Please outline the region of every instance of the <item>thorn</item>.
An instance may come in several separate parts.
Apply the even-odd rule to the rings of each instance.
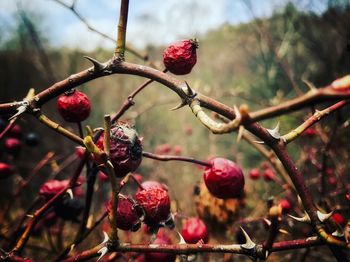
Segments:
[[[74,197],[72,189],[69,189],[66,191],[72,200]]]
[[[31,214],[26,214],[27,217],[32,218],[35,216]]]
[[[177,231],[178,234],[180,239],[179,244],[186,244],[186,242],[183,237],[180,233],[181,232]]]
[[[328,213],[323,213],[318,210],[317,213],[317,215],[319,219],[321,222],[325,222],[327,220],[332,216],[334,211],[332,211]]]
[[[265,252],[265,259],[267,259],[270,253],[267,249]]]
[[[105,69],[106,67],[107,66],[101,63],[95,59],[88,56],[85,56],[83,57],[90,61],[93,65],[94,69],[94,71],[101,71]]]
[[[259,144],[264,144],[264,141],[259,141],[255,140],[252,142]]]
[[[309,223],[311,222],[310,218],[306,212],[305,215],[302,217],[301,218],[293,216],[293,215],[288,214],[288,216],[297,221],[304,223]]]
[[[183,90],[188,97],[194,98],[196,96],[196,92],[194,92],[192,88],[191,88],[187,82],[186,80],[185,82],[187,90],[184,90],[184,87]]]
[[[302,81],[306,86],[307,87],[312,91],[317,90],[317,88],[309,81],[305,79],[302,79]]]
[[[246,232],[241,226],[240,228],[242,231],[245,237],[246,241],[246,243],[241,245],[241,247],[247,249],[251,249],[255,248],[256,244],[254,243]]]
[[[180,103],[174,107],[170,109],[170,111],[174,111],[179,109],[187,105],[187,102],[184,100],[182,100],[181,103]]]
[[[271,221],[265,218],[263,220],[265,221],[268,226],[272,225],[271,224]]]
[[[281,138],[280,131],[280,123],[279,120],[275,128],[273,129],[267,129],[267,130],[272,137],[276,139],[280,139]]]
[[[238,133],[236,143],[238,144],[241,140],[242,137],[245,130],[244,126],[242,125],[241,125],[238,130]]]
[[[109,237],[107,233],[104,231],[103,230],[104,238],[104,239],[101,244],[104,244],[108,242],[109,241]]]
[[[180,262],[188,262],[189,260],[188,259],[188,255],[182,254],[181,254],[179,258],[180,258]]]
[[[281,228],[280,230],[279,228],[279,232],[283,234],[290,235],[290,233],[286,230]]]
[[[27,108],[28,103],[27,105],[27,103],[23,103],[22,105],[17,108],[17,112],[7,120],[11,120],[17,117],[25,112],[26,112]]]
[[[99,258],[96,260],[98,261],[104,257],[107,253],[108,252],[108,248],[106,247],[102,247],[101,249],[96,252],[101,254]]]
[[[344,233],[337,229],[337,230],[332,233],[332,236],[337,237],[344,237]]]

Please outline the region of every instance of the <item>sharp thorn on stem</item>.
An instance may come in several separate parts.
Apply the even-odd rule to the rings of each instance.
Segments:
[[[101,63],[95,59],[88,56],[84,56],[84,58],[88,60],[93,64],[94,70],[95,71],[101,71],[105,69],[106,67],[107,66]]]
[[[323,213],[318,210],[317,213],[318,218],[321,222],[325,222],[327,220],[332,216],[334,211],[332,211],[328,213]]]
[[[170,109],[170,111],[174,111],[179,109],[187,105],[187,102],[184,100],[182,100],[181,103],[180,103],[174,107]]]
[[[267,129],[267,130],[272,137],[276,139],[280,139],[281,138],[280,131],[280,123],[279,120],[275,128],[273,129]]]
[[[256,245],[251,239],[245,230],[241,227],[240,228],[243,233],[246,240],[246,243],[241,245],[242,248],[247,249],[251,249],[255,248]]]
[[[96,260],[98,261],[102,259],[107,253],[108,252],[108,248],[106,247],[102,247],[101,249],[96,252],[100,254],[100,257]]]
[[[302,217],[296,217],[292,215],[288,214],[288,216],[295,220],[299,222],[306,223],[310,223],[311,221],[309,216],[307,215],[309,214],[304,213],[306,214]]]

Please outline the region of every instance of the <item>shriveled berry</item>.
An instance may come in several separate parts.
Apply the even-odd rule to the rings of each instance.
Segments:
[[[176,255],[171,253],[159,253],[153,252],[155,253],[145,253],[144,258],[145,258],[145,262],[174,262],[176,259]],[[159,234],[153,243],[153,244],[162,245],[172,244],[171,239],[166,236],[163,234],[160,235]]]
[[[204,173],[204,181],[206,186],[211,194],[216,197],[221,199],[236,198],[240,197],[243,192],[245,182],[242,170],[237,164],[227,159],[223,158],[214,158],[210,161],[211,167],[206,167]]]
[[[75,91],[68,93],[64,94],[58,98],[57,103],[57,107],[60,114],[66,122],[80,122],[85,120],[90,115],[91,107],[91,103],[87,95],[79,91]]]
[[[115,173],[117,177],[123,177],[129,173],[135,171],[141,163],[142,159],[142,144],[137,132],[126,123],[119,123],[111,127],[110,138],[110,159],[115,169]],[[104,149],[103,142],[103,134],[96,144],[100,149]]]
[[[22,129],[20,125],[19,124],[15,124],[7,134],[8,137],[16,138],[20,139],[22,136]]]
[[[39,137],[38,133],[34,132],[29,132],[31,133],[26,134],[25,139],[26,144],[29,146],[37,146],[39,144],[40,140],[40,135]]]
[[[198,42],[195,40],[181,40],[168,46],[165,50],[163,54],[163,62],[167,70],[174,74],[179,75],[184,75],[190,73],[197,61],[197,57],[196,50],[198,47]]]
[[[140,228],[141,224],[140,218],[142,214],[137,209],[137,205],[134,201],[127,197],[122,195],[119,195],[118,205],[117,212],[117,227],[122,230],[129,231],[136,231]],[[112,208],[111,203],[111,201],[109,201],[107,208],[108,213],[110,213]]]
[[[40,191],[39,192],[40,196],[44,197],[45,199],[49,199],[56,195],[59,192],[69,184],[69,180],[49,180],[40,187]]]
[[[150,181],[144,181],[141,185],[143,189],[159,188],[167,190],[167,187],[165,185],[158,182],[157,181],[153,181],[149,180]],[[141,189],[138,190],[141,191]]]
[[[203,221],[200,218],[194,217],[186,220],[182,228],[182,235],[186,243],[195,244],[202,239],[204,243],[207,243],[209,238],[206,226]]]
[[[256,180],[259,179],[261,174],[260,175],[260,170],[258,168],[254,168],[249,172],[249,176],[252,180]]]
[[[270,181],[274,181],[276,178],[275,171],[274,173],[273,169],[269,168],[266,168],[263,174],[264,180],[268,182]]]
[[[167,190],[159,187],[151,187],[137,192],[135,196],[136,201],[141,205],[145,212],[145,224],[155,225],[167,219],[170,213],[170,199]]]
[[[7,138],[4,143],[4,147],[7,152],[11,154],[18,154],[21,148],[22,143],[21,142],[19,139],[10,137],[12,138]]]
[[[289,211],[293,208],[292,207],[290,203],[287,199],[281,199],[278,203],[278,205],[280,205],[282,209],[283,212],[286,213],[291,212]]]
[[[55,202],[54,206],[54,210],[57,215],[61,218],[65,220],[78,221],[78,216],[80,215],[84,208],[84,204],[82,200],[77,198],[75,198],[71,199],[68,195],[64,195],[59,201]]]
[[[10,176],[15,173],[13,166],[9,164],[2,162],[0,162],[0,179],[4,179],[9,177]]]

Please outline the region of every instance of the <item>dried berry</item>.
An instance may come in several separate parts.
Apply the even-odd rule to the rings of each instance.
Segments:
[[[163,62],[167,70],[174,74],[179,75],[184,75],[190,73],[197,61],[197,57],[196,50],[198,47],[198,42],[195,40],[182,40],[170,45],[166,48],[163,54]]]
[[[176,255],[171,253],[145,253],[144,257],[146,262],[174,262],[176,259]],[[158,234],[158,235],[153,244],[161,245],[165,245],[172,244],[171,240],[166,235],[162,234]]]
[[[133,231],[137,231],[140,228],[141,224],[140,218],[142,215],[142,210],[140,206],[138,210],[138,208],[137,204],[132,200],[122,195],[119,195],[118,205],[117,212],[117,227],[122,230],[129,231],[129,230]],[[107,208],[107,212],[111,212],[111,201],[109,201]]]
[[[57,180],[49,180],[40,187],[40,189],[39,194],[46,199],[50,199],[63,189],[69,184],[69,180],[61,180],[63,181]]]
[[[12,138],[7,138],[4,143],[4,147],[7,152],[14,155],[18,154],[21,148],[22,143],[21,142],[19,139],[10,137]]]
[[[16,138],[20,139],[22,136],[22,129],[20,125],[16,124],[16,126],[15,124],[7,134],[8,137]]]
[[[115,169],[115,173],[117,177],[123,177],[129,173],[135,171],[141,163],[142,159],[142,146],[141,141],[138,136],[137,132],[126,123],[119,123],[111,127],[110,138],[110,159]],[[103,149],[103,134],[96,144],[100,149]]]
[[[223,199],[232,198],[236,198],[240,197],[243,192],[245,182],[242,170],[238,165],[231,161],[227,159],[221,158],[213,158],[210,162],[212,165],[212,167],[206,167],[204,173],[204,181],[207,187],[211,194],[218,198]]]
[[[90,114],[91,108],[91,104],[89,99],[86,94],[83,93],[79,91],[74,91],[65,94],[59,97],[57,101],[57,107],[60,114],[66,122],[80,122],[85,120]]]
[[[4,179],[7,178],[13,174],[14,174],[14,169],[12,165],[2,162],[0,162],[0,179]]]
[[[255,168],[250,171],[249,176],[252,180],[256,180],[260,178],[260,170],[257,168]]]
[[[135,196],[136,201],[141,205],[145,212],[145,223],[151,225],[156,225],[161,222],[166,220],[170,213],[170,199],[167,190],[159,187],[151,187],[143,190],[138,191]]]
[[[26,134],[25,139],[26,144],[29,146],[36,146],[38,145],[40,141],[40,137],[39,137],[38,133],[34,132],[29,132],[31,133]]]
[[[55,202],[54,206],[54,210],[56,214],[56,215],[65,220],[76,221],[78,221],[78,217],[83,210],[84,208],[84,204],[82,200],[80,199],[75,198],[71,199],[68,195],[64,195],[59,201]]]
[[[186,243],[195,244],[202,239],[204,243],[207,243],[209,238],[206,226],[203,221],[199,218],[194,217],[186,220],[182,228],[182,235]]]
[[[150,181],[146,181],[141,184],[142,188],[144,189],[159,188],[167,190],[167,189],[166,185],[160,183],[156,181],[154,181],[148,180]],[[141,189],[138,190],[141,191]]]

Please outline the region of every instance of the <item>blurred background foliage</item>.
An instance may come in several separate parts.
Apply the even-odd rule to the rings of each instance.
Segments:
[[[348,1],[329,1],[328,9],[320,15],[299,10],[291,3],[267,18],[257,18],[245,24],[234,25],[226,24],[203,35],[199,38],[198,62],[191,74],[183,77],[193,88],[230,106],[247,104],[252,112],[276,104],[309,91],[302,81],[307,80],[318,87],[325,86],[335,79],[350,72],[350,6]],[[198,122],[187,107],[174,112],[169,109],[179,102],[179,97],[159,84],[153,83],[134,99],[136,103],[123,117],[135,123],[137,131],[143,138],[144,150],[152,152],[158,151],[160,145],[168,144],[171,148],[170,154],[180,154],[204,160],[211,156],[223,156],[240,163],[247,175],[250,169],[261,166],[265,159],[253,148],[244,141],[236,143],[236,133],[219,136],[213,135]],[[40,30],[40,15],[20,10],[18,18],[17,28],[9,32],[10,38],[3,39],[0,34],[0,102],[18,100],[25,96],[29,88],[35,88],[36,92],[40,92],[55,82],[91,66],[82,56],[87,55],[102,61],[109,59],[113,51],[100,49],[87,53],[77,49],[53,48],[48,43],[45,32]],[[188,216],[195,214],[195,206],[192,197],[194,187],[201,179],[202,170],[193,165],[144,159],[138,171],[145,179],[153,179],[166,183],[179,213]],[[131,91],[145,81],[139,77],[122,75],[113,75],[97,79],[78,88],[87,93],[92,101],[93,108],[91,116],[84,124],[94,128],[102,126],[103,114],[116,112]],[[75,145],[42,126],[30,116],[24,116],[19,122],[25,132],[37,131],[43,140],[38,148],[25,148],[15,161],[20,175],[25,178],[27,173],[47,151],[53,151],[62,156],[67,156],[74,153]],[[252,183],[247,176],[247,203],[240,213],[240,217],[257,217],[266,214],[266,199],[271,196],[282,197],[284,193],[278,183],[268,183],[262,180]],[[262,122],[265,127],[272,128],[280,121],[283,134],[298,126],[313,109],[309,108],[299,112]],[[319,138],[302,137],[289,148],[295,161],[302,161],[303,154],[309,154],[309,148],[321,149],[316,154],[320,154],[324,145]],[[341,129],[332,146],[338,149],[337,155],[341,155],[340,162],[348,159],[349,142],[348,129]],[[322,121],[318,127],[326,134],[330,134],[335,125],[344,123],[350,114],[343,110],[338,113]],[[59,123],[77,132],[76,126],[64,122],[56,112],[55,100],[43,106],[43,112]],[[147,46],[146,52],[158,68],[162,68],[162,52],[165,46]],[[28,199],[23,199],[24,204],[29,202],[38,189],[38,184],[32,184],[27,191]],[[303,165],[304,174],[311,177],[316,176],[316,171]],[[126,55],[127,62],[145,63],[131,54]],[[1,186],[2,192],[9,192],[9,185],[16,181],[5,181]],[[50,175],[51,168],[45,168],[40,175],[46,180]],[[348,168],[343,165],[339,175],[348,180],[349,176],[343,175]],[[68,177],[72,169],[68,168],[61,174],[61,178]],[[1,202],[6,201],[6,195],[2,193]],[[1,27],[2,32],[10,29]]]

